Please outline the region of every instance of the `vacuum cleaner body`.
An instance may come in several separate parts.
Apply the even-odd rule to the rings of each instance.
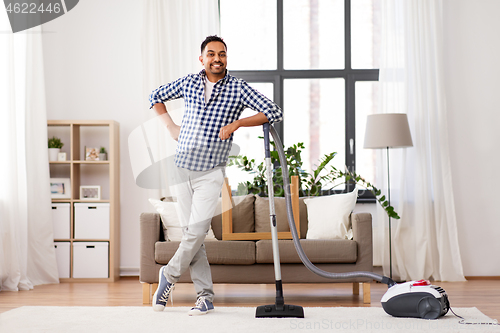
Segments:
[[[393,285],[383,296],[381,300],[383,309],[389,314],[396,317],[411,317],[427,319],[436,319],[446,314],[450,307],[447,293],[443,289],[438,286],[432,285],[428,280],[422,280],[418,281],[414,281]]]

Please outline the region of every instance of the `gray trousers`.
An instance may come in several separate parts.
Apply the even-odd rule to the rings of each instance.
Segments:
[[[167,281],[174,283],[178,281],[183,273],[189,268],[191,277],[198,297],[202,296],[213,303],[214,294],[212,278],[204,243],[205,237],[210,228],[224,179],[225,172],[225,166],[219,166],[207,171],[192,171],[176,167],[176,179],[172,189],[177,198],[178,206],[177,214],[183,231],[183,235],[179,247],[164,271]]]

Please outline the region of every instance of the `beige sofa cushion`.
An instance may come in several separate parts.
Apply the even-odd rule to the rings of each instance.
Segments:
[[[268,198],[262,198],[258,196],[255,196],[255,232],[270,232],[269,205]],[[288,223],[285,198],[281,197],[275,197],[275,208],[277,219],[278,232],[284,231],[285,232],[290,231]],[[308,229],[307,212],[307,207],[304,202],[304,198],[299,198],[300,222],[300,226],[301,238],[305,238]]]
[[[232,210],[233,222],[233,233],[247,233],[255,231],[255,225],[254,221],[255,217],[254,212],[254,206],[255,196],[251,194],[244,196],[233,196],[234,206]],[[220,199],[218,205],[216,212],[217,215],[213,217],[211,222],[214,233],[216,238],[220,240],[222,239],[222,225],[221,204]]]
[[[205,242],[207,257],[210,264],[242,265],[250,265],[255,263],[255,241],[225,241],[223,242]],[[180,243],[181,242],[155,242],[155,259],[156,263],[166,265],[175,253]]]
[[[315,264],[326,263],[355,263],[357,259],[357,245],[356,241],[350,240],[335,239],[329,240],[308,240],[304,239],[300,241],[303,249],[309,259]],[[280,263],[301,263],[292,240],[279,240]],[[272,240],[261,240],[256,242],[256,263],[273,263]]]
[[[269,199],[255,196],[255,232],[271,232],[270,222],[270,218]],[[275,203],[275,210],[277,222],[277,226],[278,232],[286,232],[290,231],[288,223],[285,198],[281,197],[276,197],[274,201]]]

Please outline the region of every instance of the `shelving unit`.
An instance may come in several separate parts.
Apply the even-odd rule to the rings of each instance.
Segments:
[[[69,178],[71,189],[69,198],[53,198],[51,203],[70,203],[70,238],[55,239],[54,242],[64,242],[70,244],[70,257],[69,278],[61,278],[60,282],[113,282],[119,279],[120,247],[120,195],[119,184],[120,174],[119,163],[120,159],[119,134],[119,124],[112,120],[48,120],[48,137],[56,136],[60,137],[65,145],[62,150],[66,152],[70,159],[66,161],[50,161],[50,178]],[[109,203],[109,239],[85,239],[75,238],[75,203]],[[108,243],[108,277],[96,278],[74,278],[74,244],[79,242],[89,242]],[[99,146],[107,147],[107,161],[86,161],[84,146],[97,147],[96,141],[99,141]],[[101,200],[80,200],[80,185],[101,185]]]

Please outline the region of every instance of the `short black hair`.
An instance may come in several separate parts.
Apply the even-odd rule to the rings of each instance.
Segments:
[[[205,48],[208,43],[216,41],[219,42],[223,43],[223,44],[227,51],[227,46],[223,39],[222,38],[217,36],[218,35],[214,35],[206,37],[206,39],[202,42],[201,47],[201,52],[202,54]]]

